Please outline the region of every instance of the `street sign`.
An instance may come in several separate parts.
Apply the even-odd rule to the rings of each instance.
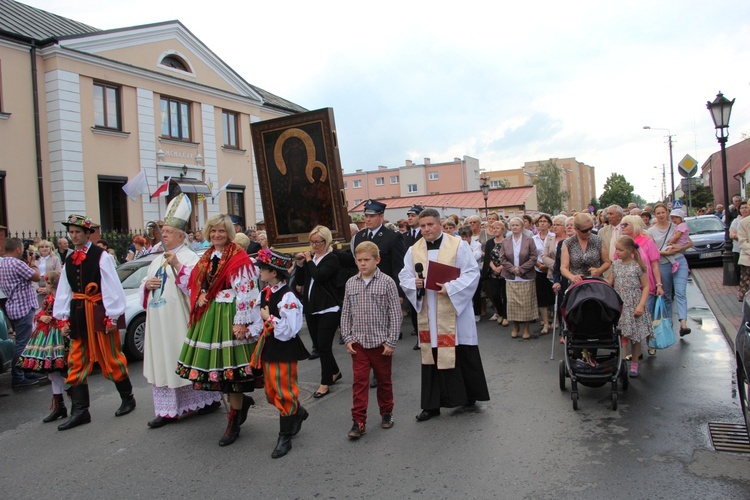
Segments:
[[[671,209],[681,209],[682,207],[682,201],[680,200],[675,200],[672,204]]]
[[[685,193],[695,190],[697,186],[701,185],[698,178],[688,178],[681,180],[681,190]]]
[[[690,178],[694,176],[697,172],[698,168],[698,162],[687,153],[683,158],[678,164],[678,170],[681,176],[685,178]]]

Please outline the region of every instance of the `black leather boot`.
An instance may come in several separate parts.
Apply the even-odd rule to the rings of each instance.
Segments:
[[[72,400],[72,406],[70,418],[64,423],[58,426],[58,430],[63,431],[91,422],[91,417],[88,410],[89,406],[89,393],[87,384],[82,384],[77,386],[72,386],[69,391],[70,396]]]
[[[52,412],[46,417],[43,420],[44,423],[48,423],[61,418],[66,418],[68,415],[67,411],[62,394],[53,394],[52,401],[50,409]]]
[[[243,394],[243,402],[241,410],[239,410],[239,421],[238,425],[242,425],[246,421],[248,413],[249,408],[255,405],[255,400],[251,397]]]
[[[309,415],[307,411],[304,407],[300,406],[297,413],[293,416],[295,417],[294,424],[292,431],[292,436],[296,436],[300,432],[303,421],[307,419]]]
[[[280,431],[276,446],[272,453],[272,458],[279,458],[284,456],[292,449],[292,433],[297,419],[297,415],[290,415],[292,416],[280,417]]]
[[[136,403],[132,391],[132,385],[128,377],[123,380],[115,383],[117,390],[121,397],[122,402],[119,408],[116,410],[115,415],[117,417],[125,415],[133,411],[136,407]]]
[[[228,420],[228,424],[225,432],[219,443],[220,446],[226,446],[232,444],[236,440],[239,435],[240,431],[239,416],[240,411],[230,407],[230,411],[227,415]]]

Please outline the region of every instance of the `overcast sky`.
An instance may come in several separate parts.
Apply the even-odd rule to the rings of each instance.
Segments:
[[[644,125],[669,128],[674,136],[675,182],[680,182],[676,164],[688,153],[700,163],[719,148],[706,104],[721,90],[729,99],[736,98],[730,124],[729,146],[750,132],[750,0],[729,0],[715,4],[690,0],[605,2],[595,1],[478,2],[304,1],[263,2],[171,0],[130,0],[124,3],[105,0],[25,0],[27,4],[104,29],[109,29],[177,19],[249,82],[309,109],[334,108],[344,171],[403,166],[406,159],[421,163],[426,156],[436,163],[467,155],[478,158],[484,170],[518,169],[526,161],[571,157],[596,168],[597,195],[601,194],[606,178],[614,172],[623,174],[641,196],[654,201],[661,191],[661,164],[670,164],[665,131],[643,129]]]

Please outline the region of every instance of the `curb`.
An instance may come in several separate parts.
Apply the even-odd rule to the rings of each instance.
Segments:
[[[716,301],[698,272],[697,273],[695,270],[691,271],[691,275],[699,289],[700,290],[717,320],[724,336],[731,348],[733,353],[735,349],[734,343],[737,332],[735,331],[735,327],[728,318],[724,315]]]

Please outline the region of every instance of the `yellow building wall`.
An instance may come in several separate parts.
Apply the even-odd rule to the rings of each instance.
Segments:
[[[0,41],[0,71],[3,107],[0,111],[11,114],[7,119],[0,119],[0,169],[5,171],[6,204],[8,219],[8,228],[11,233],[40,229],[30,221],[39,221],[40,211],[35,141],[31,63],[29,49],[7,42]]]

